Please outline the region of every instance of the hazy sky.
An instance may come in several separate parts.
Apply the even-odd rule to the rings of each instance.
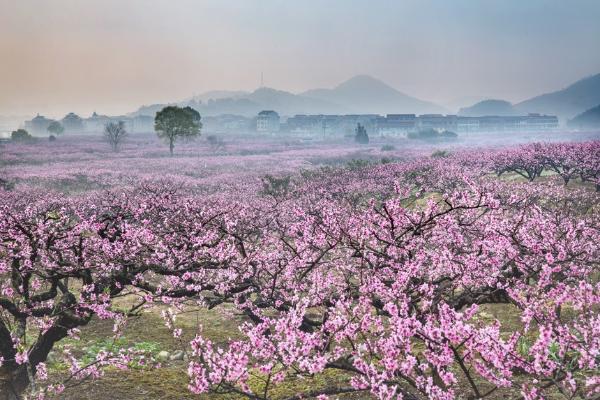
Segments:
[[[142,104],[180,100],[213,89],[256,89],[263,71],[266,86],[296,92],[317,87],[331,87],[356,74],[370,74],[409,94],[445,105],[454,105],[457,99],[500,98],[515,101],[560,88],[580,78],[600,72],[600,0],[523,0],[355,1],[195,0],[0,0],[0,115],[41,113],[60,117],[70,110],[86,115],[93,111],[114,114],[132,111]]]

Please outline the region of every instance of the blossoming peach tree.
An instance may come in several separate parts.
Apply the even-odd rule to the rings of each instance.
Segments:
[[[184,303],[215,309],[232,308],[244,317],[239,338],[218,345],[202,334],[202,320],[189,347],[189,390],[194,393],[228,393],[252,399],[271,399],[276,387],[292,377],[314,377],[334,369],[337,379],[296,394],[293,398],[325,398],[351,393],[379,399],[419,399],[486,398],[497,394],[535,400],[557,395],[566,398],[591,398],[600,394],[600,311],[598,194],[588,188],[565,187],[549,182],[506,182],[491,176],[490,171],[522,173],[530,181],[540,177],[536,159],[559,174],[566,184],[577,177],[597,180],[598,154],[581,156],[569,146],[545,146],[441,159],[420,159],[401,165],[368,166],[359,171],[326,173],[296,180],[285,193],[254,195],[235,201],[225,195],[205,199],[167,185],[69,196],[27,191],[1,191],[0,205],[0,399],[59,394],[67,381],[99,377],[106,366],[127,368],[136,351],[101,352],[86,362],[67,352],[63,357],[70,373],[59,382],[49,381],[45,363],[52,348],[96,317],[114,321],[114,336],[118,337],[129,316],[144,308],[167,303],[171,308],[165,319],[176,337],[182,336],[172,317]],[[135,298],[127,310],[114,306],[115,298]],[[586,146],[597,152],[597,141],[573,146]]]

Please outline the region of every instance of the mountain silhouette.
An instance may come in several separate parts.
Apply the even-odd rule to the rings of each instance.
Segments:
[[[570,118],[595,106],[600,104],[600,73],[577,81],[564,89],[531,98],[515,105],[515,107],[523,113],[529,113],[533,112],[557,115],[563,118]]]
[[[209,116],[223,114],[235,114],[247,116],[254,116],[263,109],[276,110],[280,115],[311,114],[359,114],[414,113],[418,114],[429,113],[447,113],[446,109],[435,104],[412,97],[400,92],[381,81],[365,75],[359,75],[348,80],[331,89],[315,89],[298,94],[265,87],[259,88],[252,92],[232,91],[214,91],[194,96],[188,99],[177,103],[182,106],[190,105],[199,111],[203,115]],[[161,107],[161,103],[147,106],[143,106],[131,115],[154,115]]]
[[[203,115],[235,114],[247,116],[254,116],[263,109],[276,110],[280,115],[311,114],[373,114],[412,113],[419,114],[438,113],[447,114],[448,110],[436,104],[413,97],[399,91],[380,80],[367,75],[358,75],[330,89],[313,89],[298,94],[266,87],[259,88],[252,92],[236,91],[211,91],[174,104],[189,105],[195,108]],[[578,81],[564,89],[534,97],[514,105],[502,100],[486,100],[460,110],[460,115],[520,115],[530,113],[536,113],[556,115],[562,118],[570,118],[600,104],[600,73]],[[149,106],[143,106],[131,115],[154,115],[164,104],[154,104]]]
[[[377,79],[367,75],[358,75],[340,84],[332,89],[316,89],[307,91],[301,94],[305,96],[326,101],[337,104],[349,110],[354,113],[377,113],[381,114],[394,113],[414,113],[418,114],[431,113],[445,113],[447,110],[438,105],[412,97],[397,90],[383,82]]]
[[[582,129],[592,129],[600,127],[600,105],[596,106],[578,115],[568,122],[569,126]]]
[[[491,99],[481,101],[469,107],[464,107],[459,110],[458,115],[475,117],[480,116],[510,116],[519,115],[519,113],[510,102],[502,100]]]

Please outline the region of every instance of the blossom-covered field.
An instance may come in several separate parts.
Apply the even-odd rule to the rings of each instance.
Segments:
[[[364,399],[595,398],[600,395],[600,137],[594,132],[498,137],[472,136],[453,142],[424,143],[407,140],[376,139],[363,146],[348,141],[229,137],[217,145],[205,140],[178,144],[171,158],[165,145],[151,136],[134,136],[115,154],[100,138],[64,136],[54,142],[0,143],[0,399],[29,398],[300,399]]]

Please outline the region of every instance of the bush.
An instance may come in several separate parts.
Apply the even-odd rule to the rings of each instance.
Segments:
[[[357,143],[364,144],[368,144],[369,142],[369,138],[366,130],[364,126],[358,123],[355,132],[355,140]]]
[[[291,176],[277,177],[268,174],[263,177],[262,181],[263,187],[260,193],[263,195],[277,197],[282,197],[288,194],[290,190]]]
[[[17,130],[12,132],[11,135],[11,140],[16,141],[29,141],[33,139],[33,138],[26,129],[19,129]]]
[[[388,144],[386,144],[381,147],[381,151],[391,151],[395,150],[395,146]]]
[[[444,158],[449,157],[451,153],[449,151],[443,150],[435,150],[431,155],[432,158]]]
[[[206,139],[212,151],[226,150],[225,149],[225,143],[223,139],[218,137],[215,135],[208,135]]]
[[[459,136],[454,132],[446,130],[445,130],[439,134],[440,137],[445,138],[456,138]]]
[[[362,159],[354,159],[347,162],[346,167],[350,170],[357,170],[365,168],[370,166],[374,164],[371,161]]]
[[[424,129],[417,132],[409,132],[407,136],[410,139],[430,140],[445,139],[454,139],[458,136],[456,133],[446,130],[440,133],[436,130],[432,128],[427,128],[429,129]]]
[[[7,180],[0,178],[0,188],[9,191],[7,190],[12,190],[14,187],[14,183],[10,182]]]

